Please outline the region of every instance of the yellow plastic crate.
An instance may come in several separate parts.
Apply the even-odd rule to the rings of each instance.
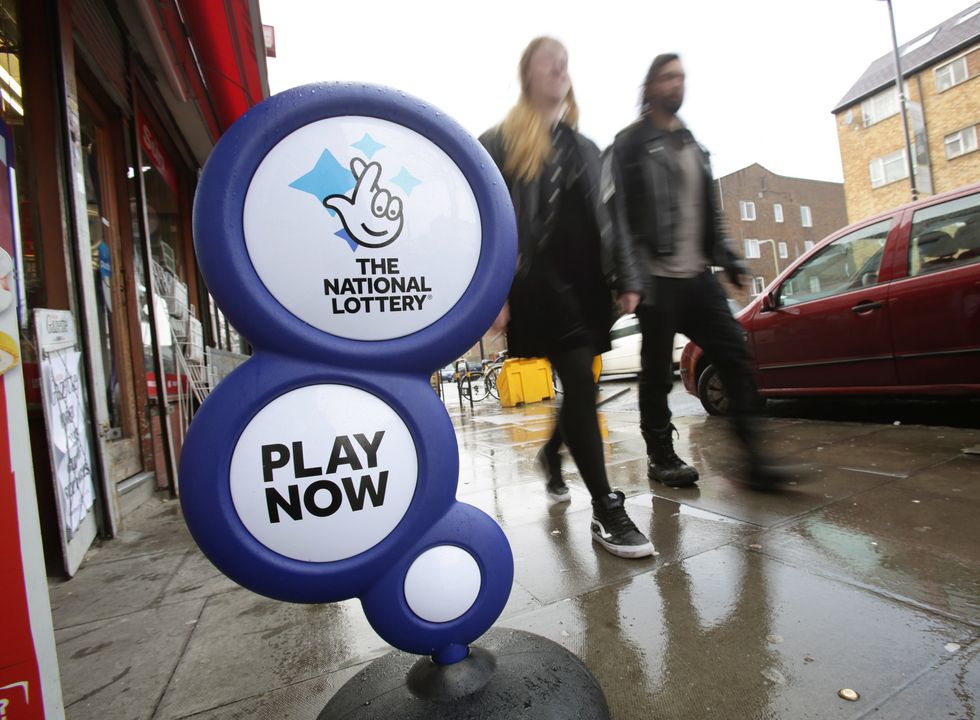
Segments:
[[[540,358],[521,359],[513,358],[506,360],[497,377],[497,387],[499,392],[501,405],[505,407],[512,407],[522,403],[531,403],[554,397],[554,388],[550,363],[546,359]]]

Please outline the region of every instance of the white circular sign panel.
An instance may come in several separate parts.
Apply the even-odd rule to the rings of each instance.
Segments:
[[[273,147],[258,166],[245,197],[243,224],[246,247],[255,270],[268,291],[291,313],[311,325],[332,335],[355,340],[386,340],[405,336],[427,327],[445,315],[463,295],[475,272],[482,242],[482,228],[475,196],[458,166],[439,147],[415,131],[387,120],[358,116],[343,116],[320,120],[297,129]]]
[[[295,389],[271,401],[249,422],[236,444],[230,467],[230,489],[235,510],[247,530],[264,546],[286,557],[309,562],[331,562],[357,556],[386,538],[404,517],[414,495],[418,477],[417,449],[407,426],[391,407],[371,393],[345,385],[321,384]]]
[[[475,558],[465,550],[455,545],[444,545],[431,548],[415,559],[407,572],[404,584],[406,601],[412,611],[423,620],[436,623],[448,622],[462,616],[475,603],[482,585],[482,574]]]

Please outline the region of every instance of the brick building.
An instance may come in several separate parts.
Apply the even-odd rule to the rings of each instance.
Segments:
[[[778,176],[756,163],[716,180],[723,213],[732,240],[744,258],[753,280],[751,286],[740,290],[729,287],[729,294],[743,304],[763,290],[778,274],[815,243],[834,231],[847,224],[843,186],[838,183]]]
[[[916,169],[916,183],[920,196],[943,192],[980,180],[980,155],[977,151],[980,117],[980,2],[975,4],[898,48],[908,103],[908,121]],[[892,51],[874,61],[834,108],[842,161],[848,217],[852,222],[912,200]]]

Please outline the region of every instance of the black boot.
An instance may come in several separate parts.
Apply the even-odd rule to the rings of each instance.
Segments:
[[[677,431],[673,424],[668,424],[665,428],[643,433],[648,449],[648,477],[651,481],[655,481],[671,487],[683,487],[695,484],[699,478],[698,471],[680,459],[674,451],[671,434]]]
[[[544,473],[547,481],[546,487],[549,498],[555,503],[570,502],[570,491],[562,479],[561,468],[561,456],[557,451],[553,451],[549,443],[542,447],[536,456],[536,460]]]
[[[746,485],[755,490],[765,492],[775,491],[786,485],[792,480],[792,476],[784,469],[772,463],[761,449],[759,424],[753,419],[744,416],[735,418],[735,427],[736,435],[743,446],[746,456],[746,461],[742,480]]]

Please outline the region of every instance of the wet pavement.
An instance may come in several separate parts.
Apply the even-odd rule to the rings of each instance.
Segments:
[[[550,432],[554,402],[502,409],[491,399],[462,407],[449,391],[446,403],[457,431],[461,460],[458,497],[492,515],[504,527],[515,557],[515,581],[508,605],[496,625],[536,633],[563,645],[581,658],[604,688],[613,720],[671,718],[802,718],[965,719],[980,716],[980,456],[962,451],[980,444],[980,415],[950,426],[909,424],[917,418],[850,421],[808,418],[779,406],[762,423],[768,452],[793,468],[797,483],[780,494],[756,494],[730,481],[739,468],[725,420],[706,416],[693,398],[675,393],[676,449],[700,470],[702,481],[692,490],[648,485],[633,382],[603,383],[602,421],[611,483],[626,492],[629,513],[659,551],[657,557],[626,561],[607,554],[591,541],[589,496],[569,458],[564,462],[572,503],[550,506],[533,457]],[[320,606],[291,605],[263,598],[228,581],[197,550],[180,517],[178,502],[156,499],[141,508],[118,539],[95,545],[75,579],[50,584],[65,702],[69,720],[315,718],[330,696],[366,664],[390,650],[370,629],[356,601]],[[860,699],[848,702],[837,695],[844,688],[856,690]]]

